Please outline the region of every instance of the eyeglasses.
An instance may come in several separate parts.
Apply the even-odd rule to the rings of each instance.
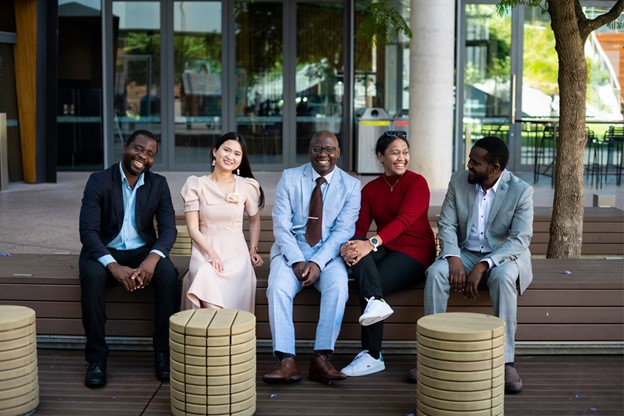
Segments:
[[[330,156],[334,154],[338,148],[333,146],[313,146],[309,148],[313,154],[319,154],[323,151],[325,151],[327,155],[331,155]]]
[[[385,135],[389,137],[397,137],[406,138],[407,134],[407,132],[405,131],[396,131],[388,130],[390,131],[385,131]]]

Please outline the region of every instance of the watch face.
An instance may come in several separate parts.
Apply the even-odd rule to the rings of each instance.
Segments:
[[[377,246],[379,243],[377,238],[372,237],[370,240],[370,241],[373,246]]]

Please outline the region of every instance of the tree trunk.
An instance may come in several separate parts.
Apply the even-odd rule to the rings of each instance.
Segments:
[[[553,211],[550,229],[550,236],[547,254],[547,258],[577,258],[581,256],[584,203],[583,156],[587,138],[585,132],[587,71],[587,66],[584,54],[584,39],[580,33],[575,12],[574,0],[550,0],[547,5],[556,42],[556,49],[559,61],[558,80],[560,99],[560,121],[558,130]]]

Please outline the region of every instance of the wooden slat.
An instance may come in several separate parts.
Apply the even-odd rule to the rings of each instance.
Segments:
[[[519,330],[518,341],[534,340],[551,341],[557,340],[584,341],[591,337],[595,340],[616,340],[623,323],[624,291],[623,260],[580,259],[575,260],[533,259],[534,281],[525,295],[519,298],[518,314]],[[80,289],[76,270],[77,256],[33,255],[18,255],[0,259],[0,304],[20,304],[31,307],[37,312],[38,333],[54,335],[82,335],[80,304]],[[107,307],[108,315],[107,334],[117,336],[152,336],[153,289],[129,293],[119,286],[109,288]],[[415,287],[388,295],[387,300],[396,311],[387,321],[384,339],[414,341],[413,332],[416,322],[423,314],[423,283]],[[320,295],[314,288],[306,288],[295,299],[294,319],[297,324],[297,338],[301,340],[314,340]],[[258,338],[270,339],[266,293],[269,265],[267,261],[257,272],[258,280],[256,300],[257,304]],[[359,340],[360,330],[357,319],[361,311],[356,286],[351,282],[350,297],[347,304],[340,340]],[[451,294],[448,311],[468,311],[492,314],[488,291],[483,287],[477,300],[468,300],[457,294]],[[180,270],[187,270],[189,256],[178,256],[173,259]],[[30,274],[34,277],[13,277],[13,272],[19,275]],[[52,277],[56,272],[64,277]]]
[[[102,389],[88,389],[83,384],[85,365],[82,350],[39,350],[38,357],[40,396],[41,403],[36,415],[99,416],[141,414],[148,416],[170,415],[169,383],[159,383],[154,377],[152,352],[112,351],[108,363],[108,384]],[[369,376],[353,378],[329,386],[307,380],[307,368],[310,356],[308,351],[300,351],[296,359],[305,379],[298,383],[287,385],[268,385],[262,382],[262,376],[274,368],[276,360],[269,354],[258,354],[256,383],[257,399],[255,416],[309,416],[324,415],[335,416],[356,415],[379,416],[416,414],[416,385],[404,382],[406,372],[416,364],[416,355],[385,355],[386,371]],[[524,382],[524,390],[521,394],[505,396],[505,416],[540,416],[596,414],[614,416],[621,416],[624,399],[624,362],[620,356],[521,356],[516,358],[516,367]],[[336,353],[332,360],[338,369],[353,359],[352,355]]]

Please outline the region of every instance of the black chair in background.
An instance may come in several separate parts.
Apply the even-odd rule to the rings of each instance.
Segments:
[[[608,180],[610,174],[614,175],[618,186],[621,185],[622,176],[622,172],[624,169],[624,126],[620,125],[618,126],[610,126],[608,130],[606,131],[604,140],[607,150],[604,172],[605,182]]]

